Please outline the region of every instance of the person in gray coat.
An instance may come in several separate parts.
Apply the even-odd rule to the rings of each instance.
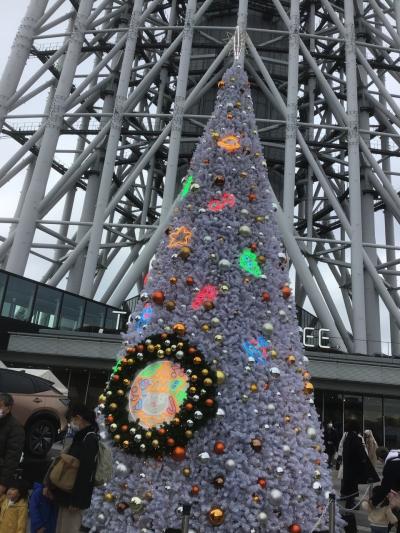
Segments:
[[[25,437],[24,429],[11,414],[13,404],[13,400],[12,396],[6,393],[0,393],[0,496],[6,493],[8,483],[15,477],[22,453],[24,447]]]

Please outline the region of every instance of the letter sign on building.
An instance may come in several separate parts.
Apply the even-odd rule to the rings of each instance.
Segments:
[[[312,348],[318,347],[323,349],[330,348],[329,341],[329,334],[330,330],[328,329],[322,328],[316,331],[315,328],[309,327],[304,327],[302,334],[302,341],[304,346]],[[316,346],[315,339],[315,332],[318,332],[318,346]]]

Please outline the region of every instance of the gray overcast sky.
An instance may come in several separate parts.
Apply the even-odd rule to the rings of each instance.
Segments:
[[[2,9],[1,20],[0,45],[1,52],[0,57],[0,72],[2,73],[9,54],[12,43],[17,30],[24,15],[30,0],[15,0],[12,2],[7,2],[7,7]],[[3,0],[2,5],[6,2]]]

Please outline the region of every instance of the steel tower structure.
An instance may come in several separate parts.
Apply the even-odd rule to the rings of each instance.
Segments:
[[[14,216],[1,219],[0,261],[7,271],[28,275],[32,260],[43,262],[43,281],[54,286],[64,283],[67,290],[119,306],[135,284],[139,286],[170,215],[196,140],[212,110],[216,84],[231,58],[235,27],[244,51],[242,58],[251,79],[259,127],[275,195],[278,218],[288,256],[296,273],[296,304],[303,305],[308,299],[323,326],[330,329],[338,347],[359,353],[381,352],[382,324],[389,331],[392,353],[400,353],[400,319],[398,285],[400,199],[399,195],[400,99],[400,1],[390,0],[31,0],[18,32],[0,84],[0,117],[3,142],[7,142],[8,157],[1,161],[0,187],[22,189],[15,197]]]

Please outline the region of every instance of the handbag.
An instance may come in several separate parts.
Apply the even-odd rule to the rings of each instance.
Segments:
[[[62,453],[55,461],[49,472],[49,480],[53,486],[65,492],[71,492],[75,484],[80,463],[79,459],[69,454]]]

